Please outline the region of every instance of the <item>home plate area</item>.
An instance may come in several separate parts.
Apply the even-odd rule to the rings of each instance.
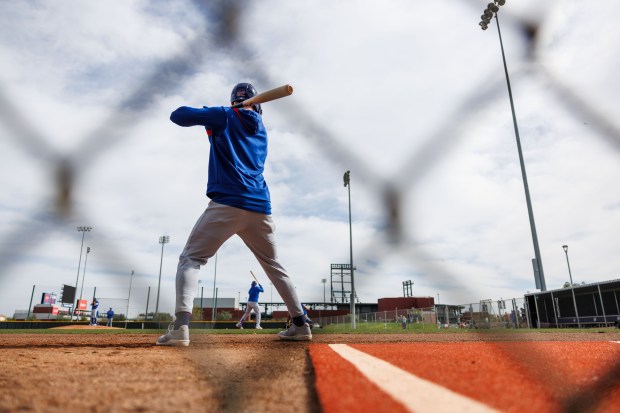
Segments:
[[[352,344],[311,344],[310,351],[316,377],[316,387],[322,411],[326,413],[353,412],[414,412],[423,413],[460,412],[562,412],[567,411],[612,412],[620,406],[620,344],[616,342],[475,342]]]

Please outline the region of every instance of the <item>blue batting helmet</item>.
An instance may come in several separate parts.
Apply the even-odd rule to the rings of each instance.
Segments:
[[[232,89],[230,100],[232,104],[239,103],[244,101],[257,95],[258,94],[256,90],[252,84],[248,83],[239,83]],[[254,110],[260,114],[262,114],[262,109],[260,104],[255,104],[257,105],[253,105]]]

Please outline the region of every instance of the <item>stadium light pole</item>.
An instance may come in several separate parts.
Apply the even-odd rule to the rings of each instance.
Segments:
[[[78,226],[77,228],[78,232],[82,232],[82,238],[80,252],[77,274],[75,288],[76,293],[79,281],[79,276],[81,265],[81,260],[82,256],[83,248],[85,233],[91,231],[93,227],[87,226]],[[74,304],[71,310],[71,320],[73,320],[74,313],[77,305],[77,294],[75,294],[74,300]]]
[[[130,280],[128,296],[127,303],[127,307],[125,317],[125,328],[127,328],[128,318],[129,320],[129,314],[130,300],[131,294],[132,282],[134,274],[134,270],[131,270]]]
[[[505,0],[494,0],[494,2],[489,4],[481,16],[481,20],[479,24],[482,30],[487,30],[488,25],[494,16],[496,21],[507,85],[512,115],[515,134],[524,188],[532,237],[536,262],[535,263],[535,268],[538,272],[538,277],[540,281],[540,287],[541,291],[547,291],[537,234],[531,200],[521,145],[511,88],[500,28],[498,16],[499,7],[505,5]]]
[[[216,293],[217,289],[216,285],[217,275],[217,251],[215,255],[214,266],[214,285],[213,289],[212,308],[212,319],[213,327],[216,320],[215,314],[216,310]],[[240,292],[239,294],[239,301],[240,299]]]
[[[351,282],[351,300],[350,311],[352,316],[352,320],[351,325],[352,329],[356,329],[356,322],[355,299],[354,269],[353,262],[352,237],[352,228],[351,205],[350,175],[350,170],[347,170],[343,177],[344,182],[344,186],[348,188],[348,198],[349,216],[350,238],[350,260]]]
[[[326,303],[326,285],[327,279],[324,278],[320,280],[323,283],[324,287],[324,297],[323,306],[325,309]]]
[[[562,247],[565,253],[567,262],[568,269],[572,295],[576,317],[577,318],[578,328],[580,328],[580,322],[579,317],[574,290],[574,287],[572,277],[569,260],[567,250],[568,252],[568,247],[567,245],[563,245]]]
[[[156,305],[155,314],[155,318],[158,318],[158,310],[160,294],[161,278],[163,259],[164,244],[169,243],[170,237],[168,236],[160,236],[159,239],[159,243],[162,245],[161,250],[160,266],[159,275],[158,288],[157,292]]]
[[[82,280],[80,289],[80,293],[79,300],[83,299],[82,298],[83,288],[85,278],[85,274],[86,270],[88,256],[92,248],[88,247],[87,248],[85,259],[85,264],[83,269]]]

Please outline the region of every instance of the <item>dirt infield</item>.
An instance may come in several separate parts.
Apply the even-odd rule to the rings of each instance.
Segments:
[[[86,411],[91,412],[248,412],[252,411],[313,413],[322,411],[315,391],[313,367],[308,354],[308,343],[281,342],[274,334],[193,334],[191,346],[183,349],[153,346],[156,334],[0,334],[0,412]],[[431,342],[488,341],[597,341],[620,340],[620,330],[603,333],[543,334],[417,334],[356,335],[350,334],[315,334],[314,343],[393,343],[417,341]]]

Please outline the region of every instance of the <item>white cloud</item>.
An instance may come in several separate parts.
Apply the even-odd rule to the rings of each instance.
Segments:
[[[0,314],[27,307],[33,283],[45,289],[75,283],[81,238],[76,225],[93,225],[84,242],[91,246],[86,283],[120,295],[133,268],[141,295],[151,285],[151,310],[158,279],[162,234],[172,238],[163,251],[161,308],[172,312],[176,261],[191,227],[204,208],[209,144],[201,128],[177,128],[167,117],[177,106],[225,105],[234,82],[250,80],[261,90],[291,82],[296,89],[292,97],[263,105],[271,143],[266,175],[271,191],[281,260],[293,277],[303,301],[322,301],[322,278],[329,278],[329,264],[349,262],[348,196],[341,175],[350,168],[356,282],[362,302],[402,294],[402,281],[413,280],[415,296],[442,296],[441,301],[459,303],[517,297],[534,288],[531,264],[533,249],[511,115],[495,25],[484,33],[476,25],[486,2],[479,5],[406,1],[297,3],[274,1],[244,7],[239,24],[250,54],[217,39],[204,50],[195,50],[195,73],[149,96],[153,103],[135,114],[120,137],[97,134],[101,144],[81,154],[85,140],[106,121],[113,127],[120,106],[169,56],[176,56],[205,29],[209,34],[218,27],[216,21],[202,22],[202,15],[185,2],[130,1],[111,4],[72,2],[2,3],[0,17],[0,91],[44,139],[44,144],[32,144],[0,118],[2,165],[0,204],[2,250],[16,253],[0,273]],[[620,220],[618,146],[595,119],[568,105],[527,56],[527,42],[517,24],[520,18],[542,22],[536,54],[552,74],[610,119],[618,118],[618,57],[614,53],[618,30],[612,17],[618,5],[610,0],[599,6],[609,11],[602,16],[576,1],[542,9],[535,1],[506,4],[500,21],[548,288],[559,288],[568,277],[562,244],[569,244],[572,274],[579,282],[618,278],[619,261],[613,246]],[[218,252],[218,296],[245,296],[251,268],[258,274],[258,265],[240,240],[234,237]],[[44,221],[37,217],[56,193],[52,153],[82,159],[74,181],[75,213],[64,221]],[[384,190],[388,182],[401,189],[402,244],[391,245],[386,238]],[[216,264],[211,260],[200,275],[206,296],[211,297]]]

